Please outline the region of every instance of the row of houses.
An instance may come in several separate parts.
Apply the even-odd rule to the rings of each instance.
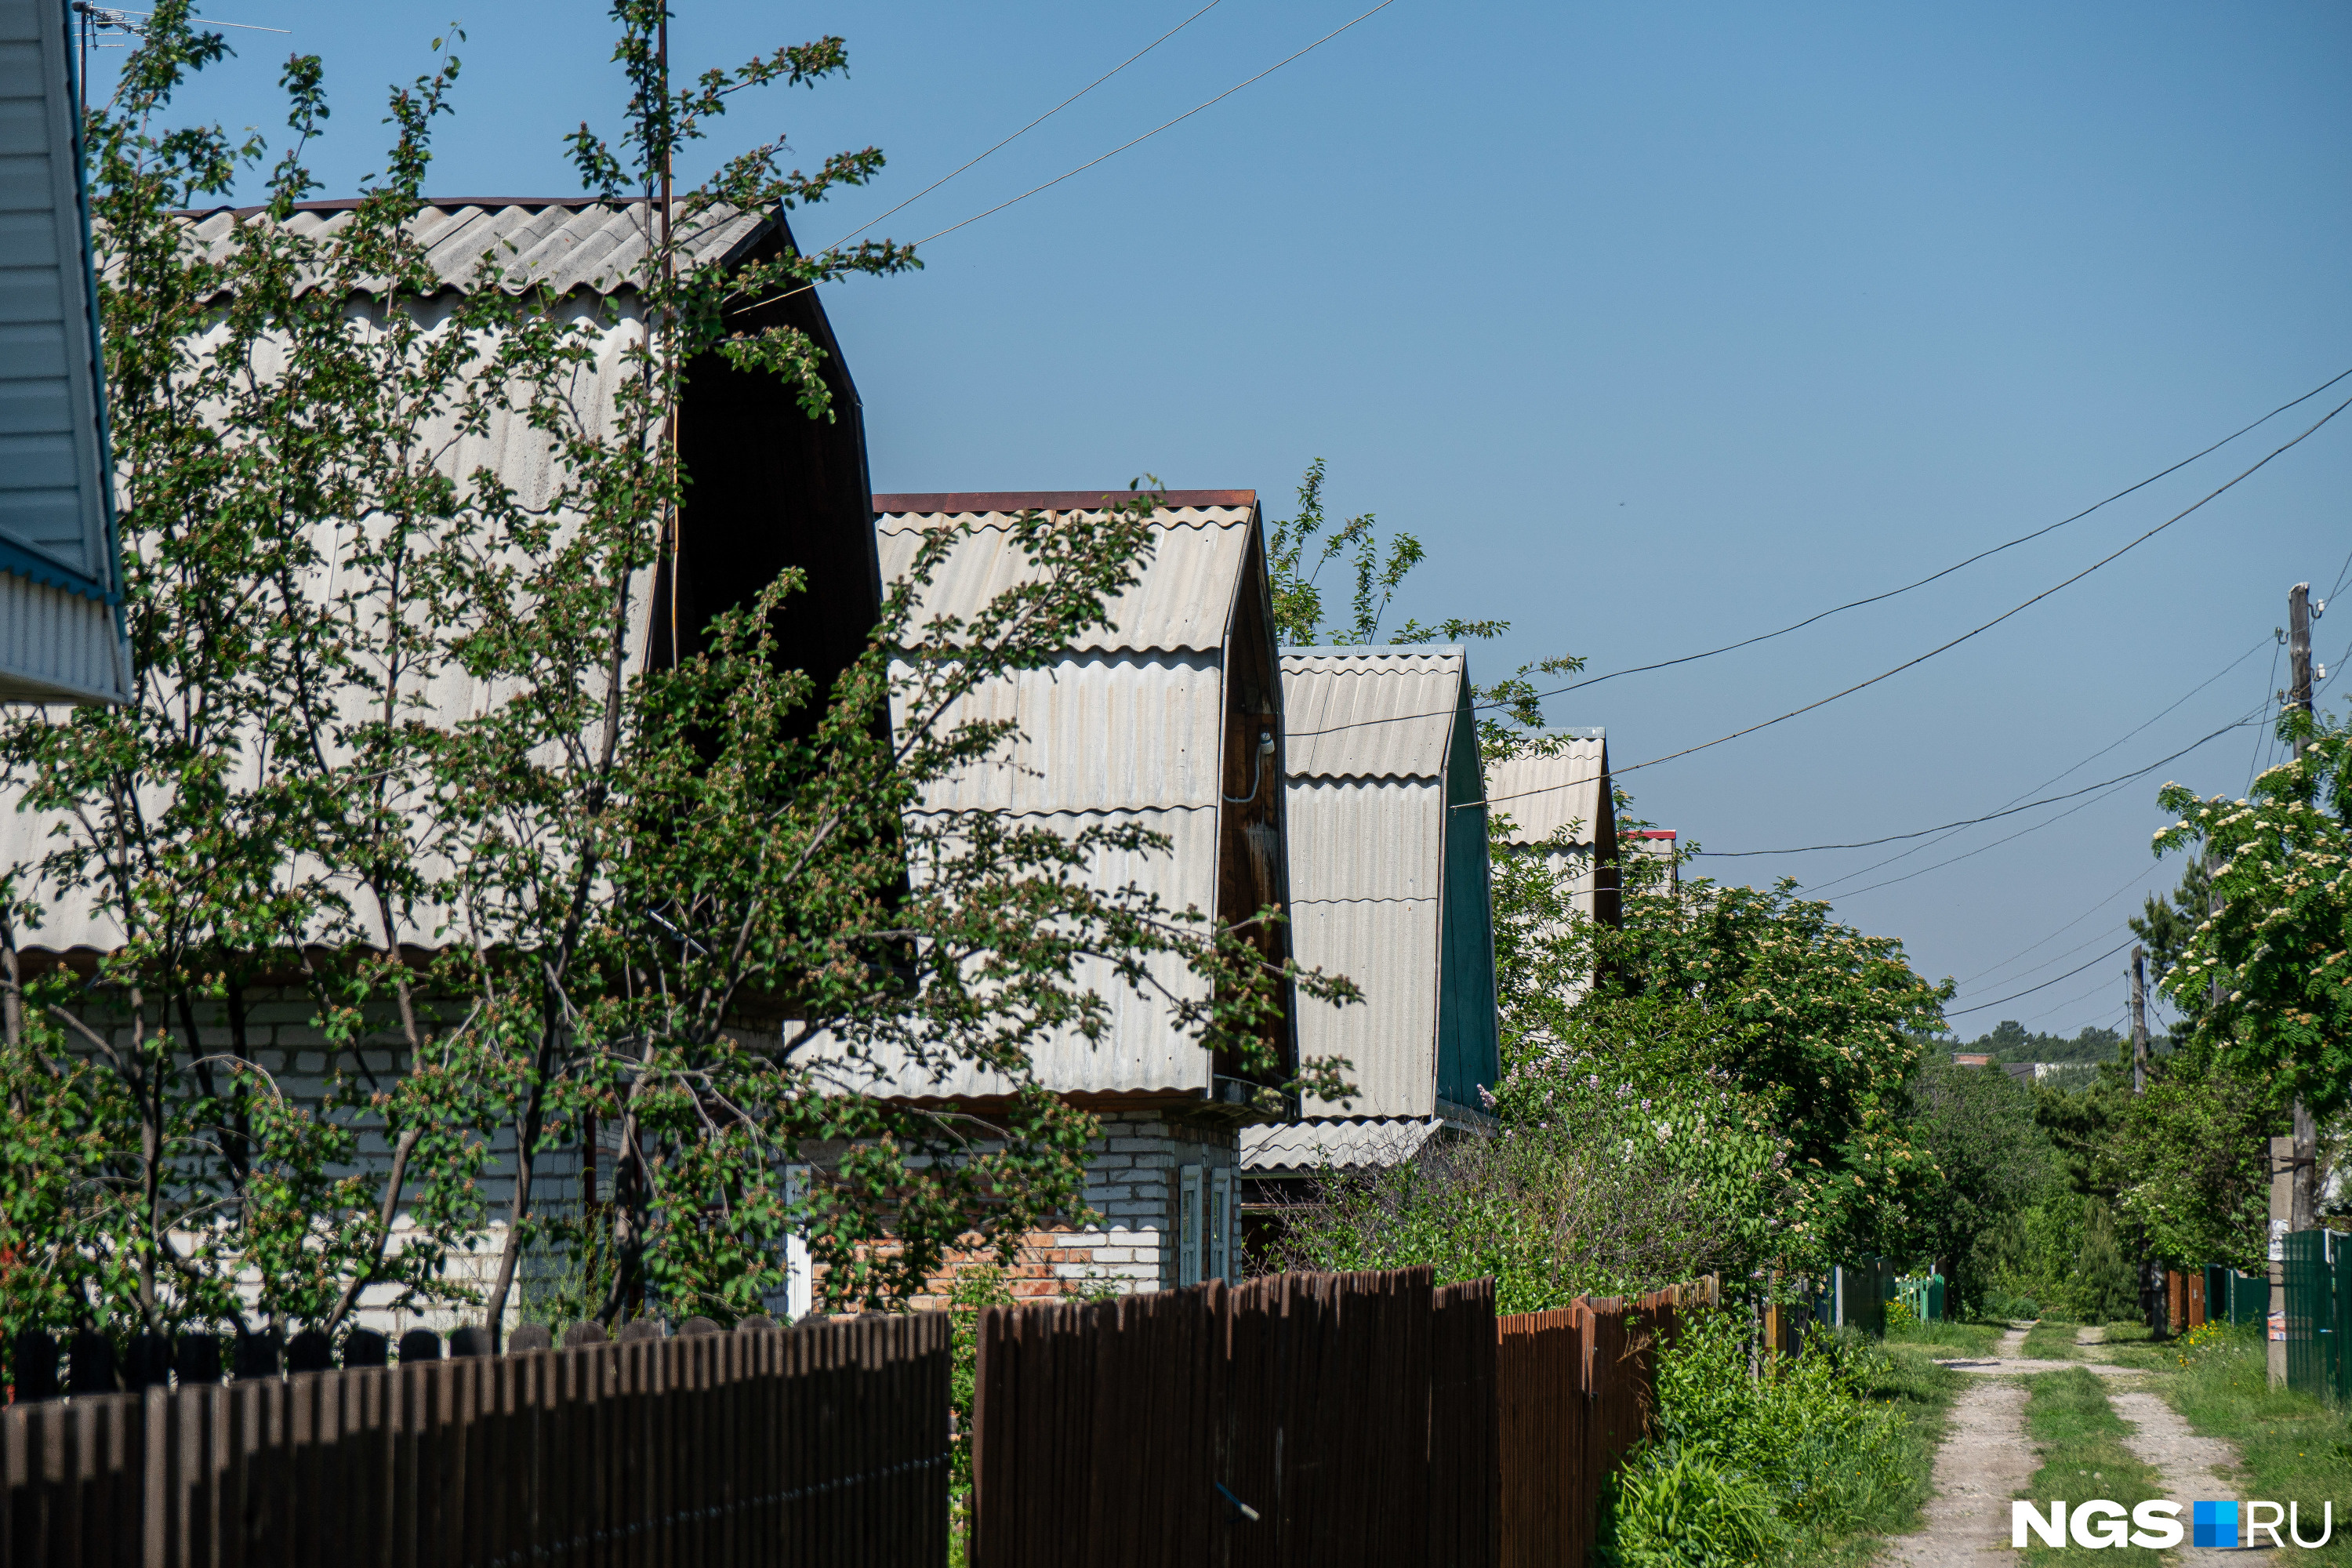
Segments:
[[[1228,921],[1278,905],[1277,950],[1361,986],[1360,1005],[1295,1004],[1273,1044],[1286,1070],[1309,1058],[1347,1058],[1355,1091],[1340,1101],[1295,1100],[1279,1115],[1255,1109],[1264,1084],[1192,1042],[1150,994],[1113,986],[1108,1038],[1048,1042],[1037,1062],[1041,1082],[1100,1117],[1086,1196],[1103,1222],[1031,1236],[1017,1291],[1162,1288],[1237,1271],[1250,1218],[1276,1212],[1319,1173],[1406,1159],[1433,1138],[1480,1135],[1499,1069],[1488,873],[1490,805],[1509,811],[1515,846],[1569,856],[1586,912],[1612,919],[1614,892],[1594,881],[1592,847],[1615,842],[1605,736],[1587,732],[1557,755],[1481,769],[1469,658],[1461,647],[1280,647],[1275,637],[1261,504],[1251,490],[1171,490],[1159,497],[1150,557],[1102,629],[976,699],[968,716],[1013,718],[1021,734],[996,757],[931,786],[925,810],[988,809],[1074,829],[1093,823],[1140,824],[1171,846],[1097,871]],[[692,653],[708,621],[791,566],[810,577],[780,626],[784,657],[821,677],[854,658],[876,620],[882,594],[933,531],[963,530],[924,612],[967,616],[1015,580],[1024,564],[1008,530],[1021,512],[1087,510],[1123,498],[1097,490],[874,495],[858,394],[817,295],[805,290],[761,306],[759,320],[798,327],[822,346],[837,417],[813,422],[778,384],[710,360],[692,365],[677,440],[695,481],[637,635],[648,664]],[[446,290],[467,289],[485,254],[607,322],[613,347],[589,378],[626,374],[619,348],[642,329],[632,269],[644,258],[646,211],[576,200],[436,203],[415,220]],[[458,441],[451,463],[494,468],[529,500],[547,494],[544,445],[519,423]],[[70,963],[119,945],[122,935],[90,912],[59,901],[31,942],[42,956]],[[721,268],[776,254],[794,242],[782,216],[738,218],[715,232],[706,260]],[[986,1112],[998,1085],[952,1075],[896,1085],[904,1097]],[[296,1071],[320,1046],[292,997],[258,1046]],[[0,814],[0,868],[37,859],[49,824],[13,810]],[[352,203],[306,203],[289,221],[317,235],[348,220]],[[249,210],[190,215],[197,237],[220,243]],[[453,717],[473,711],[478,696],[456,677],[432,707]],[[779,1309],[806,1310],[805,1279]],[[22,574],[16,555],[0,554],[0,578]]]

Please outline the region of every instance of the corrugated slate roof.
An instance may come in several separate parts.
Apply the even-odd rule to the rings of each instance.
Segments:
[[[1461,647],[1328,647],[1286,650],[1282,656],[1287,763],[1290,776],[1338,778],[1443,777],[1465,679],[1465,658]]]
[[[1027,813],[1218,806],[1223,671],[1216,657],[1199,653],[1074,653],[1050,666],[992,683],[954,706],[946,721],[1013,720],[1022,730],[991,757],[927,787],[925,805],[935,809],[990,809]]]
[[[1294,953],[1301,963],[1349,977],[1365,992],[1364,1003],[1339,1008],[1302,1003],[1297,1023],[1302,1058],[1346,1058],[1357,1094],[1345,1102],[1307,1101],[1307,1113],[1423,1117],[1436,1110],[1442,868],[1446,811],[1444,776],[1467,679],[1465,657],[1459,647],[1292,648],[1282,655],[1288,776],[1286,790]]]
[[[1096,886],[1137,886],[1175,908],[1215,908],[1220,839],[1224,647],[1257,521],[1251,492],[1173,492],[1157,516],[1159,538],[1134,586],[1110,607],[1114,629],[1093,633],[1045,668],[992,683],[966,700],[950,719],[1013,719],[1022,733],[993,758],[927,786],[922,805],[927,812],[1003,812],[1068,835],[1095,825],[1138,824],[1171,838],[1171,850],[1121,854],[1088,871]],[[1021,510],[1090,510],[1103,502],[1103,491],[875,497],[877,547],[885,585],[902,579],[927,531],[955,522],[971,524],[935,578],[919,616],[969,616],[1027,576],[1027,563],[1008,532]],[[1070,1034],[1044,1044],[1034,1057],[1042,1081],[1059,1091],[1105,1093],[1209,1089],[1211,1054],[1181,1029],[1161,995],[1136,990],[1106,970],[1078,975],[1111,1005],[1110,1032],[1098,1048]],[[1005,1083],[961,1068],[915,1088],[919,1073],[892,1079],[901,1094],[974,1098],[1005,1091]],[[1179,997],[1198,996],[1199,983],[1172,960],[1153,961],[1152,981]]]
[[[1575,841],[1588,844],[1601,816],[1602,791],[1607,775],[1606,741],[1602,738],[1570,739],[1559,755],[1516,758],[1487,765],[1487,797],[1494,812],[1509,817],[1514,825],[1506,841],[1522,846],[1545,842],[1561,828],[1576,824]]]
[[[1253,1175],[1311,1174],[1322,1170],[1358,1171],[1399,1164],[1415,1155],[1446,1123],[1434,1117],[1337,1120],[1244,1127],[1240,1134],[1243,1168]]]
[[[426,202],[412,221],[416,237],[428,247],[428,258],[446,288],[469,289],[484,258],[492,258],[506,273],[499,285],[511,293],[547,285],[562,295],[583,289],[601,295],[631,288],[650,247],[651,205],[641,198],[610,205],[587,198],[450,198]],[[698,263],[723,263],[737,256],[780,218],[715,210],[703,214],[689,250]],[[353,223],[357,201],[300,203],[287,221],[289,231],[308,237],[331,235]],[[264,218],[267,208],[219,208],[189,215],[196,237],[224,253],[236,224]],[[673,205],[677,222],[686,222],[682,202]]]
[[[1256,525],[1255,505],[1165,506],[1155,515],[1160,535],[1138,583],[1109,605],[1110,627],[1088,633],[1074,646],[1082,652],[1221,652],[1224,644],[1244,562]],[[1003,501],[961,511],[877,512],[877,527],[881,574],[886,584],[904,578],[926,533],[954,521],[973,525],[937,572],[918,612],[918,625],[944,614],[967,618],[998,595],[1032,578],[1030,565],[1010,534],[1025,497],[963,497],[977,503]],[[908,498],[883,497],[877,503]]]
[[[1363,1001],[1338,1006],[1304,999],[1299,1005],[1297,1026],[1301,1060],[1340,1058],[1352,1064],[1344,1076],[1358,1092],[1335,1101],[1308,1096],[1301,1108],[1307,1115],[1427,1115],[1436,1110],[1440,925],[1438,900],[1294,901],[1289,910],[1294,955],[1302,965],[1348,976],[1363,992]]]

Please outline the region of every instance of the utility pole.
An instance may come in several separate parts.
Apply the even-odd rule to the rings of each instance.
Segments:
[[[2315,1122],[2303,1096],[2297,1095],[2293,1105],[2294,1167],[2290,1226],[2293,1230],[2308,1230],[2316,1225]],[[2285,695],[2288,707],[2310,715],[2313,704],[2309,583],[2299,583],[2291,589],[2288,601],[2290,686]],[[2294,755],[2299,761],[2305,751],[2305,740],[2299,734],[2294,741]]]
[[[2132,951],[2129,1017],[2131,1027],[2133,1094],[2143,1095],[2147,1088],[2147,1042],[2145,1005],[2145,968],[2144,947],[2136,943]],[[2144,1253],[2140,1267],[2140,1287],[2143,1315],[2152,1331],[2161,1334],[2168,1328],[2168,1304],[2165,1290],[2165,1273],[2160,1261],[2150,1253]]]
[[[2130,1005],[2133,1059],[2133,1089],[2136,1095],[2145,1093],[2148,1056],[2148,1038],[2146,1018],[2146,970],[2144,947],[2136,943],[2132,951]]]

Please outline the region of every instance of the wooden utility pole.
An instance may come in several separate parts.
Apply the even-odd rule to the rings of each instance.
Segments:
[[[2316,1225],[2315,1121],[2300,1093],[2294,1101],[2292,1128],[2294,1168],[2290,1223],[2292,1230],[2308,1230]],[[2287,707],[2310,714],[2313,705],[2309,584],[2301,582],[2290,589],[2288,638],[2290,685],[2285,695]],[[2294,742],[2294,755],[2299,761],[2305,749],[2305,740],[2299,734]]]
[[[2130,1005],[2133,1059],[2133,1088],[2135,1095],[2145,1094],[2148,1055],[2148,1037],[2146,1020],[2146,970],[2144,947],[2136,943],[2132,951]]]
[[[2288,637],[2290,685],[2285,694],[2286,705],[2308,714],[2313,710],[2313,672],[2309,597],[2310,584],[2297,584],[2290,590]],[[2299,760],[2306,746],[2299,736],[2294,743],[2294,756]]]

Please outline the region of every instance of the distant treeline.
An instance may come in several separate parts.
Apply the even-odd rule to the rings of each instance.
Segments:
[[[2116,1060],[2126,1037],[2114,1029],[2088,1026],[2073,1037],[2028,1031],[2017,1021],[2003,1021],[1976,1040],[1962,1044],[1941,1042],[1946,1049],[1988,1054],[1995,1062],[2095,1063]],[[2170,1049],[2168,1037],[2155,1033],[2150,1041],[2151,1054],[2163,1055]]]

